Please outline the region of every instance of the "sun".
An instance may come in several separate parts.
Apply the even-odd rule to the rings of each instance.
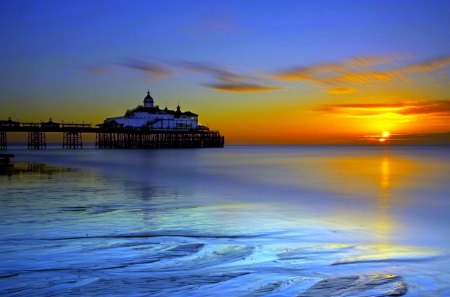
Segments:
[[[364,136],[364,138],[370,141],[376,141],[380,143],[386,143],[390,142],[391,133],[390,132],[386,130],[381,130],[383,131],[379,134],[375,135],[370,135]]]
[[[384,131],[382,132],[380,137],[378,137],[378,141],[382,143],[386,142],[391,134],[387,131]]]

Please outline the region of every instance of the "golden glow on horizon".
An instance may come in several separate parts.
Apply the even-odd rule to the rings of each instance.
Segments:
[[[386,140],[388,140],[389,135],[390,137],[390,133],[386,131],[385,130],[382,134],[382,136],[378,138],[378,141],[384,143],[382,142],[386,142]]]
[[[442,101],[425,100],[419,101],[405,101],[399,100],[392,104],[389,100],[393,95],[381,93],[365,94],[361,91],[339,102],[329,99],[329,95],[321,95],[312,91],[308,92],[284,93],[280,91],[276,101],[272,94],[263,93],[243,95],[239,94],[217,96],[205,94],[195,99],[186,99],[182,106],[182,110],[190,110],[200,115],[199,121],[213,130],[218,130],[225,136],[226,144],[368,144],[399,144],[398,137],[407,134],[444,133],[450,131],[447,105]],[[5,106],[10,110],[3,118],[12,115],[25,122],[44,120],[51,117],[56,121],[90,122],[94,125],[102,122],[104,118],[123,114],[126,109],[140,103],[141,98],[124,100],[116,99],[110,104],[103,104],[93,103],[91,108],[83,112],[72,113],[78,108],[70,105],[55,105],[44,110],[31,105],[34,115],[28,117],[20,106]],[[421,94],[404,93],[397,96],[416,98]],[[155,95],[156,102],[162,103],[165,95],[161,93],[160,98]],[[410,138],[402,143],[413,144],[415,140]],[[214,104],[203,104],[208,100],[212,101],[210,97],[214,97]],[[54,114],[68,114],[58,117]],[[105,102],[108,98],[103,98],[101,102]],[[172,97],[169,102],[176,101]],[[382,100],[376,98],[388,98]]]

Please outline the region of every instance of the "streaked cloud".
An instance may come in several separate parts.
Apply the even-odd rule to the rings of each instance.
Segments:
[[[409,74],[423,72],[430,72],[444,68],[450,65],[450,56],[432,59],[424,62],[410,64],[405,66],[398,65],[398,55],[388,55],[384,56],[359,56],[347,59],[341,62],[331,62],[323,63],[307,66],[294,67],[286,70],[274,73],[273,76],[277,79],[285,81],[295,81],[330,86],[327,92],[331,94],[342,94],[338,92],[329,91],[338,88],[354,88],[360,86],[367,86],[386,83],[396,78],[408,76]]]
[[[274,76],[279,79],[289,81],[302,81],[328,85],[345,84],[343,83],[356,84],[365,84],[378,81],[386,81],[391,79],[394,74],[389,71],[382,71],[370,69],[372,67],[394,61],[394,56],[358,56],[346,60],[342,62],[331,62],[318,64],[305,67],[306,66],[292,68],[285,71],[275,73]]]
[[[405,145],[450,145],[450,132],[444,132],[442,133],[407,133],[409,134],[402,133],[390,134],[389,137],[385,138],[381,135],[367,135],[361,138],[362,141],[370,143],[375,143],[379,144],[381,143],[380,139],[383,139],[382,144]]]
[[[357,91],[355,88],[343,87],[334,87],[336,88],[331,88],[327,90],[327,93],[336,95],[343,94],[348,94],[353,93]]]
[[[391,55],[369,56],[359,56],[351,58],[345,60],[343,64],[344,64],[349,67],[368,67],[386,64],[389,64],[395,62],[399,55]]]
[[[427,144],[425,145],[435,144],[444,145],[442,144],[449,145],[450,143],[450,131],[445,133],[437,133],[415,134],[401,134],[393,135],[392,140],[396,143],[400,143],[407,144],[411,143],[416,144]]]
[[[167,67],[166,67],[159,63],[153,62],[148,61],[140,59],[129,59],[124,63],[120,64],[122,65],[129,68],[140,71],[146,74],[151,79],[156,79],[165,78],[170,76],[174,73]]]
[[[237,71],[228,66],[219,65],[211,63],[187,61],[160,61],[132,58],[120,63],[119,65],[145,74],[147,79],[161,79],[173,76],[175,73],[182,74],[183,70],[203,74],[211,81],[198,83],[213,90],[233,92],[259,92],[285,89],[276,85],[275,81],[296,81],[326,87],[325,91],[332,95],[343,95],[357,92],[360,87],[375,86],[380,86],[397,78],[404,78],[411,74],[416,73],[432,72],[450,66],[450,56],[442,57],[405,65],[399,65],[399,55],[380,55],[378,56],[356,56],[337,62],[327,62],[306,66],[295,67],[282,71],[270,74],[269,78],[265,75]],[[83,66],[85,72],[100,75],[109,74],[118,64]],[[441,74],[445,72],[440,72],[440,80],[445,79],[449,77]]]
[[[190,71],[206,74],[213,77],[215,79],[220,81],[224,83],[234,83],[241,82],[247,79],[247,77],[243,75],[238,74],[223,67],[212,64],[194,62],[182,61],[184,62],[179,62],[175,64],[175,65]]]
[[[346,69],[343,65],[336,63],[326,63],[322,64],[319,64],[307,67],[298,67],[292,68],[288,70],[276,73],[274,75],[276,78],[287,81],[307,81],[317,83],[328,84],[328,80],[333,77],[337,74],[342,72]]]
[[[420,101],[414,102],[383,103],[360,103],[338,104],[325,105],[318,109],[317,111],[329,114],[341,115],[351,117],[376,117],[388,115],[413,116],[425,115],[429,116],[450,117],[450,101]]]
[[[430,60],[420,63],[412,64],[405,67],[399,69],[399,71],[406,72],[404,73],[425,72],[429,72],[440,69],[446,67],[450,65],[450,56],[445,56],[447,57],[443,57]]]
[[[280,87],[268,86],[253,84],[248,84],[242,83],[244,84],[223,84],[207,85],[208,88],[219,91],[228,92],[246,93],[261,92],[274,91],[284,89]]]
[[[187,70],[205,74],[213,78],[217,82],[205,84],[209,89],[225,92],[233,92],[246,93],[263,92],[274,91],[284,89],[280,87],[263,84],[259,82],[259,78],[253,76],[240,74],[222,67],[216,65],[204,63],[188,62],[184,61],[177,64],[180,66]]]

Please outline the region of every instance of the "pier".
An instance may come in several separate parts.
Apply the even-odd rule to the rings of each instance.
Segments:
[[[62,124],[51,121],[39,123],[24,123],[13,121],[10,119],[0,121],[0,149],[4,150],[8,149],[7,133],[27,133],[28,137],[27,148],[35,150],[46,149],[47,145],[46,137],[46,133],[53,132],[62,133],[63,137],[62,149],[82,149],[83,145],[82,134],[96,134],[95,147],[101,149],[147,149],[170,148],[219,148],[224,146],[224,137],[217,131],[211,131],[207,129],[164,129],[142,128],[116,127],[105,127],[101,125],[94,127],[90,124],[78,124],[74,123],[68,124]]]
[[[62,148],[67,149],[83,149],[83,134],[96,134],[95,147],[101,149],[147,149],[170,148],[219,148],[224,146],[224,137],[217,131],[211,131],[208,127],[199,125],[198,115],[190,111],[182,111],[179,105],[173,110],[168,109],[167,106],[163,109],[154,104],[154,100],[148,91],[141,105],[126,111],[124,115],[107,118],[101,123],[92,128],[92,124],[78,123],[57,123],[50,118],[48,122],[24,122],[14,121],[10,118],[6,120],[0,120],[0,149],[4,150],[8,148],[7,133],[27,133],[28,137],[27,148],[35,150],[46,149],[47,145],[46,134],[51,132],[62,133]]]
[[[127,148],[146,149],[169,148],[198,148],[219,147],[223,147],[224,143],[224,137],[217,132],[193,131],[169,131],[163,130],[157,131],[106,131],[97,132],[96,147],[101,148]]]
[[[0,150],[3,150],[7,149],[7,136],[6,131],[0,130]]]

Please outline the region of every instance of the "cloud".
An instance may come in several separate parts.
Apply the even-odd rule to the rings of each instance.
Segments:
[[[238,74],[219,66],[211,64],[191,62],[184,61],[176,64],[178,66],[190,71],[207,74],[220,81],[224,83],[235,83],[243,81],[247,78],[246,77]]]
[[[169,77],[173,75],[173,71],[167,67],[162,63],[151,62],[140,59],[136,59],[132,58],[127,60],[124,62],[115,63],[95,64],[79,67],[79,69],[87,73],[97,75],[103,75],[120,74],[124,74],[124,67],[144,74],[146,79],[154,80]]]
[[[356,85],[368,85],[381,82],[386,82],[398,75],[396,72],[390,71],[377,71],[367,68],[389,60],[384,57],[357,57],[348,60],[342,63],[327,63],[314,65],[307,67],[299,67],[284,71],[275,73],[275,77],[281,80],[290,81],[300,81],[328,86],[345,85],[355,86]],[[347,89],[355,89],[349,87]],[[335,95],[339,93],[331,93]]]
[[[348,72],[328,78],[327,81],[328,84],[342,84],[346,83],[351,84],[368,84],[376,82],[385,82],[390,80],[397,75],[391,72],[383,71],[385,72],[377,71],[360,71],[358,72]]]
[[[420,101],[414,102],[383,103],[361,103],[337,104],[325,105],[315,111],[317,111],[329,114],[341,115],[349,117],[376,117],[389,115],[408,116],[416,116],[423,115],[445,117],[450,117],[450,101]]]
[[[120,64],[124,66],[132,69],[141,71],[147,74],[152,79],[156,79],[165,78],[170,76],[173,74],[171,70],[161,65],[156,63],[138,59],[129,59],[127,62]]]
[[[411,74],[416,73],[432,72],[450,66],[450,56],[441,57],[422,62],[405,65],[398,65],[398,55],[374,55],[372,56],[356,56],[337,62],[325,62],[306,66],[294,67],[281,71],[271,73],[268,80],[267,74],[242,73],[224,66],[207,63],[184,61],[150,61],[143,59],[132,58],[118,64],[127,68],[143,73],[150,79],[160,79],[172,76],[176,72],[188,71],[203,74],[211,80],[201,84],[213,90],[232,92],[254,92],[273,91],[283,89],[282,87],[274,86],[274,79],[281,81],[296,81],[325,87],[327,93],[333,95],[339,95],[357,92],[360,87],[379,86],[398,78],[404,78]],[[89,73],[99,75],[104,75],[116,70],[117,64],[95,65],[82,68]],[[436,75],[441,75],[439,80],[448,80],[448,73],[441,71]]]
[[[444,68],[450,65],[450,56],[445,56],[447,57],[443,57],[430,60],[420,63],[412,64],[397,70],[408,73],[421,72],[429,72]]]
[[[361,56],[350,58],[341,62],[331,62],[323,63],[307,66],[294,67],[283,71],[273,73],[273,77],[280,80],[287,81],[296,81],[329,86],[333,89],[340,87],[354,88],[357,86],[369,86],[371,85],[385,83],[394,79],[406,76],[413,73],[422,72],[430,72],[450,66],[450,56],[433,59],[424,62],[411,64],[404,66],[393,65],[397,60],[397,55],[387,55],[385,56]]]
[[[445,132],[443,133],[433,133],[417,134],[419,133],[413,134],[401,134],[393,135],[393,137],[390,137],[390,142],[391,140],[395,143],[400,144],[422,144],[431,145],[431,144],[438,145],[450,145],[450,132]]]
[[[284,89],[280,87],[267,85],[261,82],[260,78],[248,75],[242,75],[223,67],[212,64],[195,62],[182,61],[172,62],[156,62],[148,61],[141,59],[132,58],[118,64],[94,65],[80,68],[86,72],[99,75],[108,74],[113,70],[120,70],[120,68],[116,69],[118,65],[146,74],[151,79],[159,79],[168,77],[173,75],[175,71],[182,69],[203,74],[212,79],[213,82],[202,85],[212,90],[227,92],[238,92],[242,93],[261,92],[274,91]]]
[[[336,88],[331,88],[327,90],[327,93],[335,95],[346,94],[348,94],[353,93],[357,91],[355,88],[341,87],[334,87]]]
[[[436,70],[447,66],[450,62],[450,57],[435,59],[425,62],[413,64],[401,67],[393,67],[393,63],[397,61],[398,55],[375,55],[373,56],[359,56],[347,59],[341,62],[327,62],[308,66],[294,67],[290,69],[272,74],[276,79],[284,81],[297,81],[320,85],[328,87],[326,92],[333,95],[349,94],[356,92],[358,86],[367,86],[385,83],[413,72],[427,72]],[[268,86],[257,83],[258,78],[247,75],[239,74],[226,68],[211,64],[205,63],[188,62],[185,61],[177,63],[177,66],[193,72],[202,73],[210,76],[217,81],[217,83],[207,84],[208,88],[220,91],[237,92],[253,92],[270,91],[282,89],[280,87]]]
[[[416,115],[423,114],[433,114],[441,116],[446,116],[446,117],[450,116],[450,101],[426,101],[418,103],[414,104],[411,104],[405,108],[402,112],[404,114],[412,114]]]
[[[210,89],[225,92],[233,92],[246,93],[263,92],[274,91],[283,89],[284,88],[273,86],[265,85],[255,82],[259,79],[251,76],[242,75],[219,66],[210,64],[189,62],[184,61],[177,64],[187,70],[200,73],[203,73],[212,77],[212,78],[218,82],[208,84],[204,84]]]
[[[325,63],[323,64],[319,64],[307,67],[298,67],[292,68],[288,70],[276,73],[274,75],[276,78],[287,81],[308,81],[318,83],[322,83],[327,84],[327,80],[332,77],[339,73],[343,72],[346,68],[342,65],[337,63]]]
[[[344,62],[345,65],[349,67],[369,67],[386,64],[395,62],[398,56],[399,55],[381,55],[379,56],[359,56],[348,59]]]
[[[383,144],[400,145],[450,145],[450,132],[443,132],[441,133],[420,133],[398,134],[392,134],[388,137],[384,137],[381,135],[368,135],[361,138],[362,141],[371,143],[375,143],[380,144],[380,139],[383,139]]]
[[[242,83],[244,84],[222,84],[208,85],[207,84],[208,88],[219,91],[228,92],[248,93],[257,92],[261,92],[274,91],[284,89],[280,87],[268,86],[253,84],[248,84]]]

